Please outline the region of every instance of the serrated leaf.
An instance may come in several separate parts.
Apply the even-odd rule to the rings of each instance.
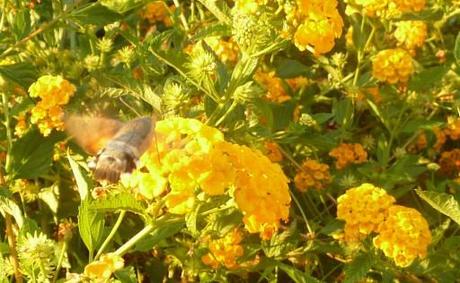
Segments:
[[[193,41],[198,41],[206,38],[207,37],[221,37],[230,36],[232,32],[231,28],[229,25],[221,23],[216,23],[218,24],[211,24],[199,30],[190,40]]]
[[[97,25],[101,26],[109,24],[118,20],[121,18],[121,15],[112,11],[106,7],[103,6],[98,2],[92,3],[75,10],[70,14],[70,18],[82,25]]]
[[[299,283],[317,283],[321,282],[321,281],[315,278],[310,275],[303,272],[302,272],[294,267],[280,262],[277,262],[277,266],[287,274],[294,282]]]
[[[373,264],[372,256],[369,254],[361,254],[356,257],[352,262],[346,265],[344,270],[345,274],[345,278],[344,283],[351,283],[358,282],[365,277],[368,272],[372,268]]]
[[[122,269],[115,272],[114,274],[117,279],[124,283],[135,283],[139,282],[137,280],[136,273],[133,266],[129,266],[127,267]]]
[[[81,202],[79,209],[78,218],[78,225],[80,236],[91,255],[99,245],[103,237],[104,227],[105,222],[102,214],[99,213],[91,209],[92,205],[92,201],[86,199]]]
[[[89,189],[88,188],[88,184],[80,169],[80,166],[73,160],[69,154],[68,152],[67,154],[67,158],[70,164],[74,177],[76,181],[77,187],[80,197],[81,200],[85,200],[87,198]]]
[[[424,191],[417,189],[416,192],[421,198],[429,204],[435,209],[441,213],[449,217],[453,220],[460,225],[460,206],[459,204],[452,195],[445,193],[429,191]]]
[[[136,199],[134,195],[127,193],[122,193],[113,195],[106,198],[93,201],[90,210],[96,210],[100,212],[104,212],[122,210],[126,210],[140,215],[144,215],[147,207],[144,203]]]
[[[8,171],[14,179],[21,178],[30,179],[39,177],[47,172],[52,163],[52,159],[54,144],[60,139],[60,135],[54,135],[44,138],[37,130],[33,130],[28,132],[21,138],[15,142],[13,144],[11,152],[11,165]]]

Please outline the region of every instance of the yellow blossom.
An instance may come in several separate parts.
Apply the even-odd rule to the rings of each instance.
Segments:
[[[367,161],[367,153],[361,144],[348,144],[344,143],[330,151],[329,155],[337,160],[336,161],[335,165],[337,169],[342,169],[346,167],[350,164],[358,164],[363,163]]]
[[[459,140],[460,138],[460,119],[457,119],[449,117],[448,120],[447,128],[444,131],[447,136],[449,136],[450,139],[455,140]]]
[[[281,79],[276,76],[274,71],[269,72],[265,72],[258,70],[254,76],[255,80],[263,86],[267,91],[266,98],[270,101],[277,103],[282,103],[291,99],[291,98],[286,92],[283,86]]]
[[[414,69],[412,61],[412,58],[408,52],[402,49],[398,48],[396,49],[389,49],[381,51],[376,55],[372,62],[372,73],[374,77],[380,81],[385,81],[391,84],[394,84],[399,82],[404,83],[408,81],[411,74],[413,73]]]
[[[329,171],[329,167],[327,164],[323,164],[315,160],[307,160],[303,162],[303,163],[300,169],[298,170],[294,180],[295,180],[295,184],[297,189],[304,192],[309,189],[324,189],[326,185],[328,185],[331,181],[331,177]]]
[[[388,208],[396,201],[393,197],[387,194],[385,190],[377,187],[371,184],[366,183],[357,187],[347,190],[345,194],[341,195],[338,199],[337,212],[337,218],[345,221],[344,234],[345,240],[348,242],[356,242],[364,238],[372,232],[376,232],[380,223],[384,221],[388,214]]]
[[[280,149],[279,145],[273,142],[265,142],[264,146],[265,148],[267,157],[273,162],[279,162],[283,160],[283,156]]]
[[[14,134],[19,137],[23,136],[26,132],[28,129],[28,128],[26,120],[26,115],[23,113],[18,116]]]
[[[247,14],[252,14],[256,12],[260,6],[265,4],[269,1],[265,0],[235,0],[235,5],[234,9]]]
[[[430,245],[432,238],[428,223],[422,215],[415,209],[397,205],[394,205],[389,208],[387,218],[380,225],[378,229],[379,235],[374,238],[373,242],[375,246],[383,251],[386,256],[392,258],[399,267],[407,267],[418,257],[422,258],[426,256],[428,246]]]
[[[141,13],[141,17],[148,20],[150,23],[163,22],[165,26],[169,27],[170,26],[172,25],[172,21],[170,17],[170,11],[168,10],[174,11],[175,7],[176,6],[172,6],[169,8],[167,7],[164,1],[155,1],[146,5]]]
[[[124,267],[124,260],[119,256],[112,253],[108,254],[102,255],[100,259],[92,262],[86,266],[84,270],[84,274],[97,282],[104,282],[110,278],[113,272]]]
[[[229,269],[235,269],[240,266],[237,262],[238,258],[244,255],[244,249],[241,243],[243,236],[241,231],[237,229],[233,229],[230,233],[226,234],[223,238],[215,240],[211,240],[208,247],[210,252],[202,257],[203,263],[215,269],[222,265]]]
[[[394,35],[399,45],[409,50],[412,50],[423,45],[425,41],[427,34],[427,27],[425,22],[421,21],[402,21],[397,23],[397,27],[394,33]]]
[[[151,171],[146,173],[139,170],[135,170],[129,175],[125,174],[121,176],[121,182],[124,186],[137,189],[138,193],[147,199],[152,199],[161,195],[166,189],[167,184],[167,180],[156,171]]]
[[[402,12],[419,12],[425,8],[426,1],[424,0],[390,0],[389,6],[390,4],[390,6],[394,5],[396,9]]]
[[[356,4],[361,6],[365,14],[370,17],[379,16],[386,10],[388,4],[388,0],[355,0]]]

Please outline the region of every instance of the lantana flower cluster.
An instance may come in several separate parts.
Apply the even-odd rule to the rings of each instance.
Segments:
[[[53,129],[59,130],[63,130],[64,126],[63,119],[64,112],[62,107],[69,102],[70,97],[75,93],[76,87],[68,81],[60,76],[45,75],[41,77],[34,83],[30,86],[29,91],[30,96],[35,98],[36,97],[40,98],[40,100],[31,111],[31,122],[37,125],[40,131],[44,136],[48,136]]]
[[[209,252],[201,258],[204,263],[212,268],[217,269],[220,265],[224,266],[228,269],[235,269],[239,267],[237,261],[244,253],[244,249],[240,242],[243,240],[243,234],[239,229],[235,229],[230,232],[226,234],[223,238],[218,239],[209,241]]]
[[[274,71],[269,72],[265,72],[259,69],[254,76],[254,79],[260,84],[267,90],[266,99],[272,102],[277,103],[282,103],[287,101],[291,99],[291,98],[284,89],[282,81],[279,77],[276,76]]]
[[[294,43],[298,49],[302,51],[307,49],[316,55],[324,54],[332,50],[335,44],[335,40],[341,36],[344,24],[342,18],[337,9],[337,0],[315,0],[311,1],[301,0],[297,0],[295,7],[287,11],[287,20],[294,30],[293,39]]]
[[[403,267],[407,267],[418,257],[422,258],[426,255],[428,246],[431,242],[431,234],[428,223],[418,211],[414,209],[394,204],[396,200],[383,189],[367,183],[358,187],[347,190],[347,192],[338,198],[337,214],[337,218],[345,221],[344,234],[345,241],[349,243],[355,243],[363,239],[374,232],[378,235],[372,239],[375,247],[382,250],[385,255],[393,259],[396,265]]]
[[[419,12],[425,8],[426,0],[363,0],[353,0],[347,2],[358,8],[362,9],[365,14],[370,17],[394,17],[407,12]]]
[[[109,253],[101,256],[98,260],[92,262],[87,265],[84,270],[84,275],[91,279],[91,282],[106,282],[112,275],[112,273],[124,267],[124,261],[122,257],[113,253]]]
[[[331,178],[328,165],[319,162],[315,160],[305,160],[297,172],[295,179],[295,184],[297,189],[301,191],[306,191],[309,189],[323,189],[331,182]]]
[[[290,195],[288,185],[289,181],[278,164],[273,163],[259,151],[248,147],[230,143],[225,141],[221,132],[194,119],[170,118],[157,123],[155,132],[156,140],[148,151],[141,159],[142,164],[146,167],[148,172],[135,171],[131,176],[122,178],[122,182],[127,186],[137,189],[139,194],[148,200],[164,195],[165,204],[169,212],[177,214],[185,214],[192,210],[196,201],[196,194],[201,191],[210,196],[221,195],[229,191],[244,216],[243,221],[247,230],[251,233],[259,233],[263,239],[268,239],[277,231],[281,220],[287,220],[289,216]]]
[[[357,143],[353,144],[342,143],[337,147],[331,150],[329,154],[332,157],[336,159],[335,165],[338,170],[343,169],[351,164],[359,164],[363,163],[367,161],[367,153],[365,149],[364,149],[362,145]]]

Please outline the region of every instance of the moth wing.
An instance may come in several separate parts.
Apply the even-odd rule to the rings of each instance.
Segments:
[[[72,115],[71,115],[65,118],[64,123],[66,130],[84,150],[93,155],[97,154],[106,144],[109,140],[113,138],[123,125],[123,123],[117,120],[103,117]]]

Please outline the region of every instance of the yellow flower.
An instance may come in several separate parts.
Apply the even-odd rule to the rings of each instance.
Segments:
[[[394,33],[394,35],[398,42],[398,45],[402,46],[407,49],[410,50],[423,46],[427,35],[427,27],[425,22],[421,21],[402,21],[397,23],[397,27]]]
[[[412,61],[412,58],[408,52],[402,49],[399,48],[395,49],[389,49],[381,51],[376,55],[372,62],[373,69],[372,72],[373,76],[380,81],[385,81],[391,84],[394,84],[398,82],[404,83],[407,82],[414,69]]]
[[[337,212],[337,218],[345,221],[344,235],[346,242],[356,242],[364,238],[372,232],[376,232],[380,223],[384,221],[388,214],[388,208],[396,201],[393,197],[387,194],[385,190],[377,187],[371,184],[366,183],[357,187],[347,190],[345,194],[341,195],[338,199]]]
[[[331,181],[331,177],[329,171],[329,167],[327,164],[323,164],[315,160],[307,160],[303,162],[303,163],[300,169],[298,170],[294,180],[295,180],[296,188],[301,191],[305,191],[309,189],[324,189],[326,185],[328,185]]]
[[[390,2],[390,6],[394,4],[396,9],[402,12],[418,12],[424,9],[425,7],[426,1],[424,0],[391,0]]]
[[[440,167],[440,171],[445,175],[449,177],[458,177],[458,173],[460,172],[460,149],[454,149],[451,151],[446,151],[442,153],[438,163],[439,163]]]
[[[362,6],[362,8],[365,14],[370,17],[379,16],[386,10],[388,4],[388,0],[355,0],[355,4]]]
[[[225,39],[221,39],[217,37],[208,37],[210,38],[206,38],[206,42],[216,54],[222,62],[227,63],[235,64],[236,63],[238,59],[239,49],[238,44],[232,39],[234,38]]]
[[[166,190],[167,184],[167,180],[156,171],[150,171],[146,173],[139,170],[135,170],[130,174],[123,174],[121,177],[121,182],[124,186],[137,189],[138,193],[147,199],[152,199],[161,195]]]
[[[342,169],[346,167],[350,164],[358,164],[363,163],[367,161],[367,153],[361,144],[348,144],[344,143],[330,151],[329,155],[337,159],[335,164],[337,169]]]
[[[60,76],[45,75],[41,77],[34,83],[30,86],[29,91],[31,97],[39,97],[41,99],[34,107],[31,111],[31,123],[36,124],[43,135],[47,136],[51,133],[52,129],[63,130],[64,126],[62,119],[64,116],[62,106],[68,103],[71,96],[75,93],[76,89],[74,85]]]
[[[240,244],[243,238],[242,232],[237,229],[233,229],[230,233],[226,234],[223,238],[215,240],[211,240],[209,244],[209,250],[210,252],[202,257],[203,263],[216,269],[222,265],[229,269],[235,269],[241,266],[237,262],[238,258],[244,255],[244,247]]]
[[[28,128],[26,120],[26,116],[25,113],[23,113],[18,116],[14,134],[19,137],[21,137],[27,132]]]
[[[437,127],[435,127],[434,126],[433,131],[436,137],[436,142],[433,147],[433,148],[435,151],[439,151],[445,143],[446,141],[446,133]]]
[[[455,140],[459,140],[460,138],[460,119],[456,119],[449,117],[448,119],[448,123],[447,127],[444,131],[446,135],[450,137],[450,139]]]
[[[267,157],[273,162],[279,162],[283,160],[283,156],[278,145],[279,144],[277,144],[273,142],[265,142],[264,146],[265,148]]]
[[[252,14],[258,11],[259,6],[266,4],[269,1],[265,0],[235,0],[235,5],[233,9],[235,9],[240,12],[248,14]]]
[[[169,27],[170,26],[172,25],[172,21],[170,17],[170,13],[169,10],[174,11],[175,7],[176,6],[172,6],[169,8],[167,7],[164,1],[155,1],[146,5],[141,13],[141,17],[148,20],[150,23],[163,22],[165,26]]]
[[[108,253],[110,254],[102,255],[100,259],[92,262],[86,266],[84,270],[84,274],[90,278],[96,280],[96,282],[104,282],[110,278],[113,272],[124,267],[124,259],[119,256],[112,253]]]
[[[311,11],[301,25],[297,29],[294,35],[294,43],[298,49],[302,51],[308,48],[311,51],[316,55],[327,53],[335,46],[335,39],[340,37],[342,33],[343,21],[337,10],[335,12],[327,15],[322,12],[318,13]]]
[[[254,76],[255,80],[263,86],[267,91],[266,98],[270,101],[277,103],[282,103],[291,99],[291,98],[286,92],[283,87],[282,80],[276,76],[274,71],[270,72],[265,72],[258,70]]]
[[[415,209],[397,205],[394,205],[389,208],[387,217],[383,223],[379,226],[378,231],[379,235],[374,238],[373,242],[375,246],[383,251],[386,256],[392,258],[399,267],[407,267],[418,257],[422,258],[426,256],[428,247],[432,240],[432,238],[428,223],[422,215]]]

